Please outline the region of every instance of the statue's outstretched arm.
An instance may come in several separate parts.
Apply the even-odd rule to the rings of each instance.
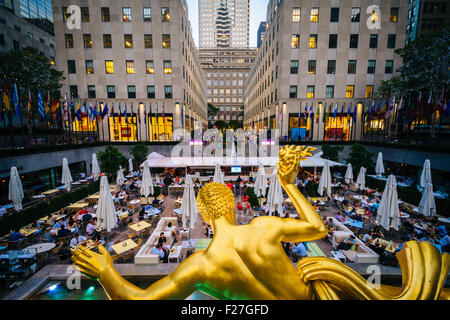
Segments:
[[[198,283],[200,271],[199,264],[201,260],[199,255],[195,254],[185,261],[189,261],[189,263],[183,263],[171,274],[156,282],[151,286],[145,290],[138,287],[125,280],[114,268],[112,260],[110,255],[104,247],[100,245],[99,248],[100,254],[95,253],[85,248],[81,247],[74,251],[73,259],[75,267],[81,272],[98,279],[111,300],[153,300],[176,299],[185,299],[195,291],[195,285]]]
[[[279,180],[282,186],[292,201],[301,219],[302,220],[290,219],[282,219],[282,223],[283,241],[288,242],[298,242],[316,240],[322,239],[327,236],[327,230],[322,220],[310,203],[301,193],[292,181],[297,175],[301,157],[301,147],[290,146],[280,149],[280,159],[277,167]]]

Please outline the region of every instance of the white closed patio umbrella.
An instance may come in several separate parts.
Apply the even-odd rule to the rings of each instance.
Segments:
[[[68,164],[68,162],[67,158],[63,158],[62,169],[62,176],[61,183],[65,185],[65,189],[68,193],[69,192],[71,188],[71,184],[73,181]]]
[[[181,205],[180,210],[182,217],[182,227],[186,229],[188,220],[189,220],[189,225],[191,229],[195,228],[195,225],[197,221],[198,215],[198,209],[195,196],[195,193],[191,176],[188,174],[185,180],[185,186]]]
[[[216,183],[220,183],[224,184],[224,178],[222,173],[221,168],[219,164],[216,164],[214,175],[213,181]]]
[[[142,180],[140,194],[147,198],[150,194],[154,194],[153,182],[148,161],[146,160],[144,163],[144,167]]]
[[[331,175],[330,171],[329,162],[328,160],[325,160],[320,181],[318,188],[318,193],[322,196],[324,195],[324,191],[326,191],[325,194],[329,197],[331,197],[331,183],[332,185],[331,179]]]
[[[431,163],[429,159],[425,160],[421,176],[420,181],[420,183],[421,187],[425,189],[426,188],[428,184],[432,184],[431,167]]]
[[[100,176],[101,171],[98,163],[96,153],[92,154],[92,174],[94,178],[94,181],[97,181]]]
[[[155,183],[159,186],[161,183],[160,179],[159,174],[156,174],[155,177]]]
[[[384,173],[385,172],[383,162],[383,157],[381,152],[378,153],[378,154],[375,171],[378,178],[382,178],[382,176]]]
[[[263,165],[259,165],[258,171],[256,177],[254,188],[254,191],[257,197],[260,197],[265,195],[267,186],[267,178],[265,174],[265,170]]]
[[[13,204],[16,211],[18,211],[22,210],[22,203],[24,196],[23,192],[23,188],[20,177],[18,173],[18,171],[16,167],[11,167],[10,175],[8,199],[12,201]]]
[[[276,210],[280,215],[280,216],[284,216],[283,208],[283,204],[284,200],[282,188],[278,178],[277,169],[275,169],[270,179],[271,183],[270,184],[268,193],[267,198],[268,211],[271,216]]]
[[[366,169],[363,167],[360,168],[359,174],[357,178],[356,184],[358,185],[360,190],[364,190],[365,188],[365,179]]]
[[[350,162],[347,166],[347,170],[345,176],[345,180],[346,184],[349,184],[353,182],[353,171],[351,163]]]
[[[435,216],[436,214],[436,206],[434,197],[433,186],[431,183],[428,183],[424,190],[420,203],[418,207],[418,212],[423,215],[429,217]]]
[[[132,174],[133,170],[133,163],[131,157],[129,160],[129,172],[131,172]]]
[[[399,229],[399,222],[400,216],[399,211],[397,189],[397,183],[394,175],[390,175],[387,180],[386,186],[384,190],[381,202],[377,212],[376,224],[381,225],[384,229],[388,230],[392,228],[398,231]]]
[[[125,178],[123,172],[122,166],[120,166],[120,168],[117,173],[117,175],[116,182],[117,186],[122,186],[125,182]]]
[[[103,175],[100,180],[100,187],[99,198],[97,207],[96,211],[96,215],[99,225],[103,227],[108,233],[117,226],[117,217],[114,204],[107,177]]]

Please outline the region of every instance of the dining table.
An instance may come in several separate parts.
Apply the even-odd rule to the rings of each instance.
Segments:
[[[140,221],[140,222],[133,224],[129,225],[129,228],[137,232],[140,232],[152,226],[148,223],[144,221]]]
[[[23,236],[28,237],[39,231],[39,229],[37,228],[23,228],[18,232],[21,233]]]
[[[381,244],[385,244],[386,246],[385,250],[392,253],[396,251],[398,246],[394,243],[380,238],[376,238],[374,241],[375,243],[378,242]]]
[[[137,244],[131,239],[127,239],[129,240],[123,241],[121,242],[112,246],[112,249],[119,255],[124,253],[137,247]]]
[[[169,261],[175,259],[176,261],[176,262],[180,263],[181,253],[182,246],[175,246],[171,248],[169,252],[169,256],[168,257]]]
[[[29,246],[23,249],[24,254],[25,253],[29,253],[42,254],[46,253],[50,251],[56,247],[56,244],[54,243],[39,243],[41,244],[37,244]]]

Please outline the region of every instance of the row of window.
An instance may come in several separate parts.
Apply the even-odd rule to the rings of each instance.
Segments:
[[[375,49],[378,48],[378,44],[379,34],[371,34],[369,42],[369,48]],[[291,48],[296,49],[300,48],[300,34],[292,34],[291,41]],[[329,48],[338,48],[338,34],[329,34]],[[318,42],[318,34],[311,34],[309,38],[309,49],[316,49]],[[359,34],[351,34],[350,39],[349,48],[358,48],[359,38]],[[388,34],[387,48],[391,49],[395,49],[396,43],[396,34]]]
[[[106,85],[107,97],[109,99],[116,99],[116,86],[112,85]],[[128,85],[127,87],[128,99],[136,99],[136,85]],[[95,85],[87,85],[88,99],[93,99],[97,98]],[[172,86],[164,86],[164,98],[169,99],[173,99],[173,90]],[[156,95],[155,92],[155,86],[149,85],[147,88],[147,98],[154,99]],[[70,85],[69,88],[70,92],[70,96],[74,98],[78,98],[78,85]]]
[[[326,94],[325,98],[334,98],[335,90],[335,86],[333,85],[327,85],[326,88]],[[354,98],[355,86],[356,85],[347,85],[346,88],[346,93],[345,97],[348,98]],[[315,98],[315,87],[314,85],[310,85],[308,86],[307,87],[306,98],[310,99]],[[290,99],[294,99],[298,98],[298,86],[290,86],[290,88],[289,95]],[[367,85],[366,88],[365,94],[365,98],[373,98],[374,86],[372,85]]]
[[[340,7],[332,7],[330,14],[330,22],[339,22],[340,11]],[[360,22],[361,11],[361,7],[352,7],[351,22]],[[317,7],[315,7],[310,9],[310,17],[309,22],[319,22],[319,13],[320,9]],[[295,7],[292,11],[292,22],[296,23],[297,22],[301,22],[301,7]],[[393,23],[397,23],[398,21],[399,8],[390,8],[390,19],[389,21]],[[373,22],[377,22],[378,17],[376,11],[373,11],[371,16]]]
[[[327,70],[327,74],[336,74],[336,60],[328,60]],[[348,74],[356,74],[357,64],[357,60],[349,60],[348,63],[348,71],[347,69]],[[394,71],[394,60],[386,60],[385,69],[385,74],[392,74]],[[316,60],[308,60],[308,74],[316,74],[316,68],[317,64]],[[299,60],[291,60],[291,64],[290,71],[291,74],[298,74],[299,66]],[[375,74],[376,68],[376,60],[369,60],[368,63],[367,74]]]
[[[155,74],[154,60],[145,60],[145,68],[146,74]],[[126,66],[126,74],[135,74],[135,64],[134,60],[125,60]],[[105,60],[105,74],[114,74],[114,60]],[[163,74],[172,74],[172,65],[171,60],[163,60]],[[85,66],[86,74],[94,74],[95,70],[94,69],[94,65],[93,60],[85,60]],[[67,60],[68,74],[76,74],[76,65],[75,60]]]
[[[162,42],[161,44],[163,49],[171,49],[171,38],[170,34],[162,34]],[[84,48],[93,48],[93,42],[91,34],[83,34],[83,42]],[[128,49],[133,48],[133,34],[124,34],[124,47]],[[112,34],[103,34],[103,48],[112,48]],[[144,48],[153,48],[153,38],[152,34],[144,34]],[[65,42],[66,48],[74,48],[74,43],[73,34],[65,34]]]
[[[131,7],[122,7],[122,18],[123,22],[132,22],[132,11]],[[101,7],[101,22],[111,22],[110,7]],[[167,7],[161,7],[161,22],[170,22],[171,19],[170,14],[170,9]],[[143,22],[152,22],[152,12],[151,7],[143,7]],[[89,7],[81,7],[81,22],[90,22],[90,18]],[[66,23],[69,16],[67,11],[68,7],[62,7],[63,18]]]

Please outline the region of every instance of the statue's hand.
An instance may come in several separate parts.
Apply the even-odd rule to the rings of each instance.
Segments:
[[[72,250],[73,254],[72,258],[74,265],[79,271],[88,275],[99,279],[103,272],[110,267],[112,267],[113,263],[111,256],[103,246],[99,244],[98,249],[100,254],[95,253],[87,248],[80,246],[76,249]]]
[[[289,146],[280,149],[279,156],[279,161],[277,165],[278,171],[278,176],[281,184],[284,185],[288,184],[292,184],[294,179],[298,173],[298,169],[300,161],[300,153],[301,147]]]

